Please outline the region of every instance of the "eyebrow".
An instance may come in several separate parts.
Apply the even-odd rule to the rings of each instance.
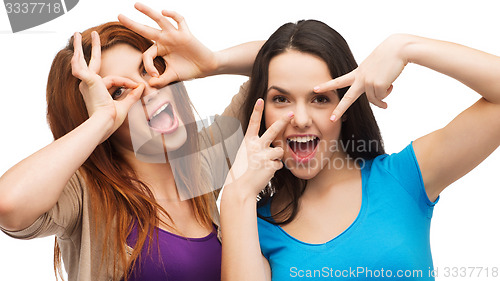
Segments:
[[[283,94],[286,95],[290,96],[291,94],[290,92],[278,86],[273,86],[275,85],[268,87],[267,93],[272,90],[274,89],[274,90],[278,91]],[[310,95],[315,95],[324,94],[322,93],[317,93],[312,90],[312,91],[307,94]]]

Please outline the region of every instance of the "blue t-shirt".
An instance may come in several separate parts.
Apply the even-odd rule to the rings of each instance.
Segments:
[[[258,219],[259,238],[262,252],[270,263],[273,281],[294,280],[363,280],[367,279],[384,280],[434,280],[432,259],[430,247],[430,224],[434,206],[438,200],[431,202],[427,196],[418,164],[411,143],[399,153],[379,156],[372,160],[367,160],[362,167],[362,201],[359,213],[353,223],[338,236],[323,244],[311,244],[300,241],[287,234],[281,227],[267,222],[262,219]],[[258,209],[259,214],[270,217],[270,202]]]

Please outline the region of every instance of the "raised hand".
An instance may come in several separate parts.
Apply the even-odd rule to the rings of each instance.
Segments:
[[[162,30],[159,30],[136,22],[122,15],[118,16],[119,21],[126,27],[155,42],[144,54],[143,58],[145,69],[153,77],[149,80],[149,84],[156,87],[162,87],[172,82],[191,79],[210,75],[217,67],[217,63],[216,54],[206,47],[192,35],[183,17],[176,12],[163,10],[161,13],[157,12],[141,3],[136,3],[135,8],[155,21]],[[167,67],[164,73],[160,76],[158,70],[154,67],[153,60],[158,56],[164,57]],[[169,22],[168,18],[172,18],[177,24],[177,28]]]
[[[293,117],[293,112],[289,112],[280,119],[271,125],[261,137],[258,136],[264,105],[263,99],[258,99],[256,103],[242,144],[238,152],[234,163],[226,180],[225,185],[241,179],[245,185],[250,185],[253,187],[245,191],[252,197],[256,197],[261,190],[265,187],[273,176],[275,172],[283,167],[281,160],[284,152],[281,147],[271,147],[270,145],[279,133],[283,131]]]
[[[364,93],[366,93],[368,100],[373,104],[381,108],[387,108],[387,104],[383,101],[391,92],[393,88],[392,84],[401,73],[408,62],[401,53],[402,42],[397,35],[393,35],[380,44],[355,70],[342,76],[319,85],[314,88],[315,92],[319,93],[351,86],[333,112],[330,119],[332,121],[339,120],[348,108]]]
[[[75,33],[74,38],[74,54],[71,63],[73,76],[81,80],[79,87],[85,102],[89,116],[90,117],[97,113],[102,115],[106,118],[110,118],[113,123],[112,129],[101,142],[111,135],[124,121],[130,108],[140,97],[144,89],[144,84],[139,84],[129,79],[116,76],[109,76],[102,78],[98,74],[101,64],[101,49],[99,35],[95,31],[91,33],[92,39],[92,52],[91,59],[88,65],[85,60],[81,42],[82,38],[80,33]],[[108,90],[113,87],[123,87],[127,91],[126,95],[122,93],[122,98],[114,101]]]

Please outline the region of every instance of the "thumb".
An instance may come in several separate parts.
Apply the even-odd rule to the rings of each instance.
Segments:
[[[128,112],[131,107],[140,99],[145,88],[145,87],[144,83],[139,83],[139,85],[134,89],[121,101],[120,102],[126,112]]]
[[[169,68],[167,68],[167,69],[161,76],[157,77],[151,77],[149,81],[148,81],[150,85],[157,88],[161,88],[166,86],[172,82],[181,81],[181,80],[175,71],[174,71]]]

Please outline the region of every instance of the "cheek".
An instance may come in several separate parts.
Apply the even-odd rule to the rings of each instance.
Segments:
[[[274,123],[275,119],[273,111],[268,108],[270,107],[265,107],[264,110],[263,117],[265,122],[265,126],[266,130],[268,128]]]
[[[182,126],[189,125],[189,123],[195,123],[194,117],[187,118],[185,118],[189,120],[187,120],[185,122],[181,116],[180,112],[175,103],[172,103],[174,109],[174,113],[179,123],[179,126]],[[190,120],[188,119],[192,119]]]
[[[281,114],[282,113],[277,110],[265,110],[264,112],[265,122],[265,126],[267,130],[274,122],[275,122],[281,118]],[[277,136],[275,140],[273,140],[272,145],[274,147],[280,147],[285,148],[286,144],[287,145],[286,141],[283,137],[283,133],[282,133]]]
[[[332,125],[328,128],[324,128],[323,131],[324,132],[323,139],[325,142],[325,148],[329,151],[336,151],[340,148],[339,145],[342,146],[340,137],[341,127],[342,126],[340,122],[336,122],[335,124],[330,124]]]
[[[341,129],[342,125],[342,122],[337,122],[333,123],[329,120],[327,118],[327,121],[324,121],[322,125],[321,131],[324,132],[325,137],[338,139],[340,136]]]

